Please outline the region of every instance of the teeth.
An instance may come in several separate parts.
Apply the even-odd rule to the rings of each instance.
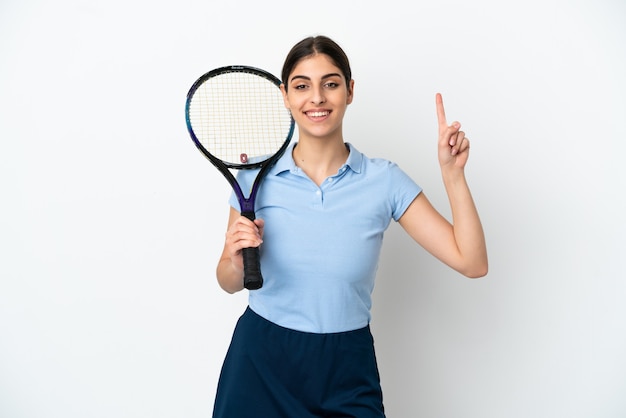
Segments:
[[[308,115],[312,117],[320,117],[325,116],[329,114],[330,113],[326,111],[324,112],[309,112]]]

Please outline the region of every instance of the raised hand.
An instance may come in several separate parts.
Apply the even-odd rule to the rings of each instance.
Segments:
[[[469,156],[469,150],[470,146],[469,141],[464,132],[460,130],[461,124],[455,121],[450,126],[447,122],[442,98],[441,94],[437,93],[436,98],[436,104],[439,136],[438,143],[438,152],[439,162],[442,169],[452,167],[462,169],[464,168]]]

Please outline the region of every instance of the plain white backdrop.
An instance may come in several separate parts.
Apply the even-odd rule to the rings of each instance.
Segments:
[[[345,137],[367,155],[393,159],[423,187],[427,195],[447,217],[447,204],[436,161],[435,92],[443,93],[449,120],[460,120],[473,145],[467,173],[487,233],[491,272],[481,280],[464,279],[429,256],[393,224],[386,235],[374,297],[373,327],[388,417],[469,418],[616,418],[626,416],[626,278],[623,269],[626,227],[624,140],[626,136],[626,4],[618,0],[504,2],[495,0],[406,2],[199,1],[156,2],[145,0],[80,1],[2,0],[0,14],[0,416],[4,418],[209,418],[218,375],[234,324],[246,304],[246,294],[228,295],[218,288],[213,273],[223,244],[229,191],[227,183],[193,146],[183,121],[186,92],[197,77],[215,67],[231,64],[254,65],[278,75],[288,48],[305,36],[325,33],[339,42],[351,57],[356,93],[345,122]]]

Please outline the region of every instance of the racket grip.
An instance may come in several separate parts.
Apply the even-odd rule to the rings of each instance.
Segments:
[[[263,280],[260,268],[260,264],[259,247],[243,248],[242,252],[244,267],[244,287],[249,290],[255,290],[261,288],[263,284]]]
[[[260,255],[258,247],[251,247],[242,249],[243,262],[244,266],[244,288],[251,290],[256,290],[262,287],[263,283],[260,266]],[[255,219],[255,214],[253,210],[242,210],[241,214],[253,222]]]

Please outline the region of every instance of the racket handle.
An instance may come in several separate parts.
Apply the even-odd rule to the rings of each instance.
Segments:
[[[244,288],[251,290],[256,290],[262,287],[263,283],[263,279],[260,267],[260,256],[258,247],[242,248],[242,252],[244,267]],[[242,211],[242,215],[253,221],[255,220],[255,215],[254,211]]]
[[[255,290],[261,288],[263,284],[263,280],[260,268],[260,264],[259,247],[252,247],[250,248],[244,248],[242,252],[244,267],[244,287],[249,290]]]

